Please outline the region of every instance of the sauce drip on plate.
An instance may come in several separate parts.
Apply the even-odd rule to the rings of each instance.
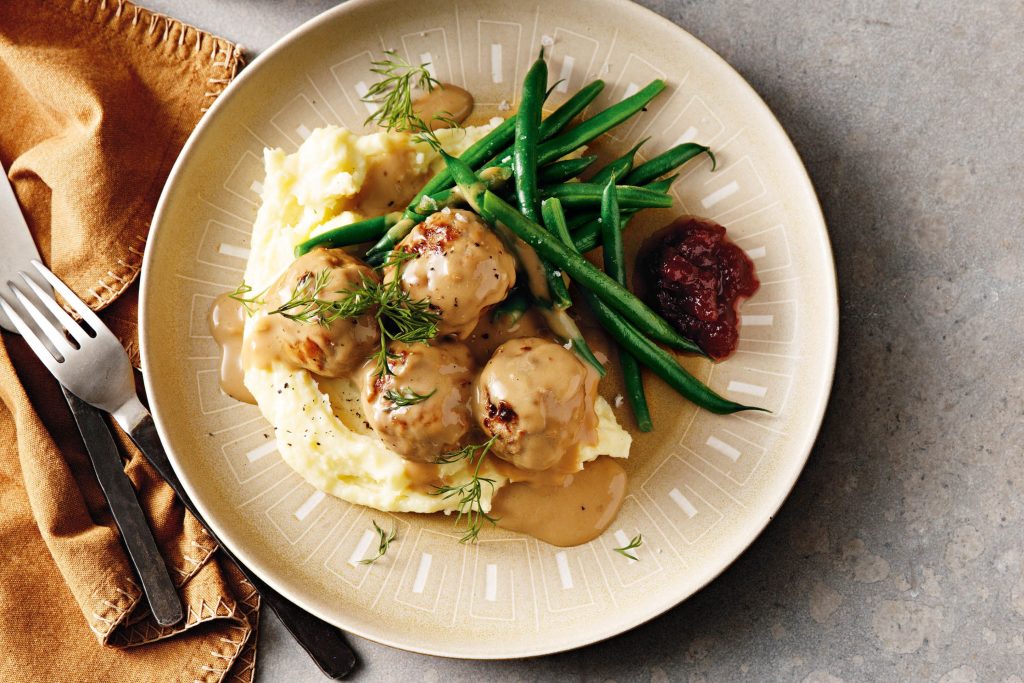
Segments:
[[[225,293],[217,297],[208,314],[208,321],[211,332],[221,351],[221,361],[219,379],[221,389],[229,396],[245,403],[256,404],[255,399],[244,383],[244,370],[242,362],[242,353],[243,331],[246,315],[242,304]]]
[[[582,471],[566,476],[561,483],[536,484],[529,482],[510,483],[496,494],[492,506],[491,515],[497,518],[499,527],[528,534],[553,545],[565,547],[583,544],[600,536],[617,516],[626,492],[627,474],[613,458],[602,456],[587,464]]]

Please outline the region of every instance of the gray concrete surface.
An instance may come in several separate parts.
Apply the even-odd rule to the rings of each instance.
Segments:
[[[980,2],[853,0],[820,4],[794,0],[643,0],[706,42],[739,70],[775,111],[805,160],[823,203],[837,261],[842,298],[842,330],[834,395],[818,444],[792,496],[762,537],[715,583],[659,619],[610,641],[574,652],[528,661],[485,663],[431,659],[352,639],[364,663],[357,681],[438,680],[847,681],[1024,682],[1024,377],[1021,338],[1024,334],[1024,5],[1018,0]],[[142,0],[149,5],[258,49],[333,3],[325,0]],[[323,680],[269,613],[260,639],[260,682]]]

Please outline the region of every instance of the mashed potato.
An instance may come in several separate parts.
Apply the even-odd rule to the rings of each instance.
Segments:
[[[454,511],[454,503],[415,485],[407,473],[405,459],[390,450],[364,425],[357,386],[347,379],[317,380],[306,370],[299,370],[282,363],[273,363],[269,369],[247,368],[244,380],[266,418],[275,426],[279,450],[285,461],[316,488],[348,501],[388,511],[425,512]],[[258,292],[270,285],[293,261],[293,247],[316,234],[366,218],[352,210],[374,156],[407,152],[418,173],[436,172],[443,163],[431,148],[403,133],[377,133],[362,135],[334,126],[315,130],[295,153],[266,149],[262,201],[253,229],[252,248],[244,279]],[[597,398],[596,409],[599,419],[597,445],[581,448],[581,461],[587,462],[602,454],[626,458],[631,444],[631,437],[617,422],[607,401]],[[488,125],[436,132],[445,150],[457,156],[501,121],[493,118]],[[456,482],[469,477],[465,461],[440,466],[445,479]],[[486,473],[500,488],[507,480],[494,470]],[[490,510],[491,491],[484,487],[483,509]],[[247,322],[246,335],[252,329],[256,316]]]

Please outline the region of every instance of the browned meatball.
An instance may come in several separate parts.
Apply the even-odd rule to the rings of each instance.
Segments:
[[[506,297],[509,290],[515,283],[515,260],[498,237],[470,211],[445,209],[430,216],[416,227],[399,243],[398,249],[416,256],[398,266],[389,266],[385,271],[385,281],[394,279],[396,269],[400,267],[402,288],[415,300],[426,298],[441,317],[438,328],[441,335],[453,335],[463,340],[470,334],[483,314]]]
[[[303,321],[290,318],[279,312],[257,318],[245,349],[246,358],[264,367],[267,360],[282,359],[298,367],[329,377],[347,376],[359,367],[379,344],[379,331],[373,316],[369,314],[354,318],[338,318],[325,324],[315,316]],[[312,296],[325,301],[337,301],[345,298],[350,290],[362,287],[365,278],[375,281],[380,281],[372,268],[340,250],[317,249],[299,257],[271,286],[266,293],[264,311],[275,311],[297,296],[304,299]],[[293,316],[306,310],[299,306],[284,312]]]
[[[537,471],[550,469],[576,454],[580,445],[594,436],[597,419],[595,408],[598,376],[573,353],[557,343],[536,337],[510,340],[500,346],[485,366],[477,380],[474,410],[478,424],[489,435],[498,436],[492,452],[522,469]]]
[[[422,462],[433,462],[442,454],[456,449],[472,424],[469,404],[475,367],[469,349],[463,344],[453,341],[442,341],[431,345],[393,343],[389,349],[392,356],[389,364],[392,374],[377,375],[375,363],[368,363],[361,380],[361,398],[366,420],[387,446],[407,459]]]

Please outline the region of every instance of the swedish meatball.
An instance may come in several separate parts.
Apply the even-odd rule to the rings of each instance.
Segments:
[[[573,353],[557,343],[536,337],[527,337],[506,342],[499,347],[483,369],[476,383],[474,410],[477,422],[487,435],[498,436],[492,452],[522,469],[537,471],[551,469],[579,450],[579,446],[593,437],[597,419],[595,408],[598,376]]]
[[[470,351],[464,344],[453,341],[441,341],[430,345],[393,343],[389,349],[391,374],[377,375],[375,363],[368,363],[361,380],[361,398],[366,420],[387,446],[408,460],[433,463],[443,453],[457,449],[460,441],[470,428],[472,421],[469,404],[475,367]]]
[[[483,314],[505,298],[516,279],[515,260],[498,237],[470,211],[445,209],[430,216],[416,227],[399,243],[397,250],[416,255],[411,259],[385,269],[385,281],[391,281],[400,267],[402,287],[413,300],[429,299],[431,307],[440,314],[439,334],[465,339],[472,331]]]
[[[329,377],[347,376],[357,369],[380,343],[379,329],[372,315],[368,314],[355,318],[339,318],[324,324],[315,318],[302,322],[278,312],[256,318],[244,350],[247,365],[265,366],[269,360],[282,359],[298,367]],[[266,292],[264,310],[273,311],[283,306],[297,295],[301,297],[314,296],[323,301],[336,301],[346,297],[348,291],[363,286],[364,278],[379,281],[372,268],[340,250],[317,249],[297,258]],[[304,309],[300,306],[284,312],[292,315],[302,313]]]

